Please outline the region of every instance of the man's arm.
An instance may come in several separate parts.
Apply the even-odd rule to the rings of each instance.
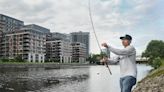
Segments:
[[[119,62],[120,58],[118,55],[117,57],[109,58],[108,57],[108,62],[111,64],[115,64]]]
[[[108,46],[109,51],[110,51],[117,55],[121,55],[124,56],[134,54],[134,52],[135,50],[133,46],[129,46],[123,49],[117,49],[110,46]]]

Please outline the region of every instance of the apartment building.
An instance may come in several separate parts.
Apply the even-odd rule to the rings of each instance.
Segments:
[[[2,34],[3,36],[2,32],[3,33],[0,29],[0,54],[1,52],[2,54],[2,45],[1,47],[2,39]],[[0,55],[0,59],[1,57],[1,53]]]
[[[55,32],[56,33],[50,33],[47,38],[46,45],[46,60],[49,61],[63,63],[71,63],[72,59],[72,51],[70,39],[68,34],[64,34]]]
[[[86,45],[82,43],[78,42],[73,42],[72,44],[71,42],[72,50],[72,62],[78,63],[76,62],[81,63],[85,63],[86,59],[86,51],[87,53],[86,49]]]
[[[85,60],[89,54],[89,33],[87,32],[74,32],[70,34],[59,33],[57,32],[50,33],[50,30],[46,28],[33,24],[28,25],[24,25],[24,22],[20,20],[1,14],[0,15],[0,58],[13,59],[19,56],[20,57],[24,60],[30,62],[41,62],[50,61],[64,63],[78,62],[80,63],[85,62]]]
[[[12,17],[1,14],[0,15],[0,30],[2,30],[4,32],[14,31],[14,30],[18,29],[23,26],[24,26],[24,22],[20,20],[13,18]]]
[[[90,56],[89,55],[90,47],[90,39],[89,41],[90,37],[90,33],[88,32],[84,32],[80,31],[78,32],[72,32],[71,35],[72,42],[78,42],[82,43],[86,45],[86,57]]]
[[[10,17],[6,15],[0,14],[0,58],[2,58],[2,52],[3,54],[2,49],[3,51],[2,44],[3,42],[5,37],[5,33],[7,32],[16,30],[23,26],[24,26],[24,22],[20,20]]]
[[[50,32],[49,29],[47,29],[43,27],[33,24],[29,25],[24,26],[17,30],[7,32],[6,34],[5,32],[5,36],[2,42],[2,52],[1,56],[7,58],[12,59],[18,56],[19,56],[23,57],[21,58],[29,62],[43,62],[45,61],[46,47],[46,34]]]

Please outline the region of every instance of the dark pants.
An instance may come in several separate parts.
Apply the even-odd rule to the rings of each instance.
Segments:
[[[131,92],[132,88],[136,83],[136,78],[132,76],[125,76],[127,77],[120,78],[120,84],[121,92]]]

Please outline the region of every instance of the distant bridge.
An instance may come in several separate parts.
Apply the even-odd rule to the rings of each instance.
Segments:
[[[136,62],[139,63],[148,63],[148,58],[144,57],[141,57],[141,55],[137,55],[139,56],[136,56]]]

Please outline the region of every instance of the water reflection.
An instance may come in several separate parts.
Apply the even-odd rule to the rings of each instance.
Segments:
[[[112,71],[113,75],[110,75],[107,69],[103,66],[96,66],[80,67],[65,69],[54,69],[36,68],[6,68],[0,69],[0,92],[118,92],[120,91],[119,86],[119,77],[120,73],[119,70],[119,66],[115,65],[110,66],[110,67]],[[138,76],[138,80],[141,80],[148,72],[151,68],[151,67],[144,65],[138,65],[138,72],[139,72]]]
[[[118,65],[114,65],[110,66],[110,67],[112,71],[112,75],[110,75],[107,69],[101,66],[95,67],[91,67],[90,69],[90,73],[89,88],[88,92],[120,92],[119,82],[120,74],[120,69]],[[146,76],[148,72],[152,69],[150,66],[147,66],[143,64],[141,64],[137,66],[138,72],[137,81],[139,81]]]

